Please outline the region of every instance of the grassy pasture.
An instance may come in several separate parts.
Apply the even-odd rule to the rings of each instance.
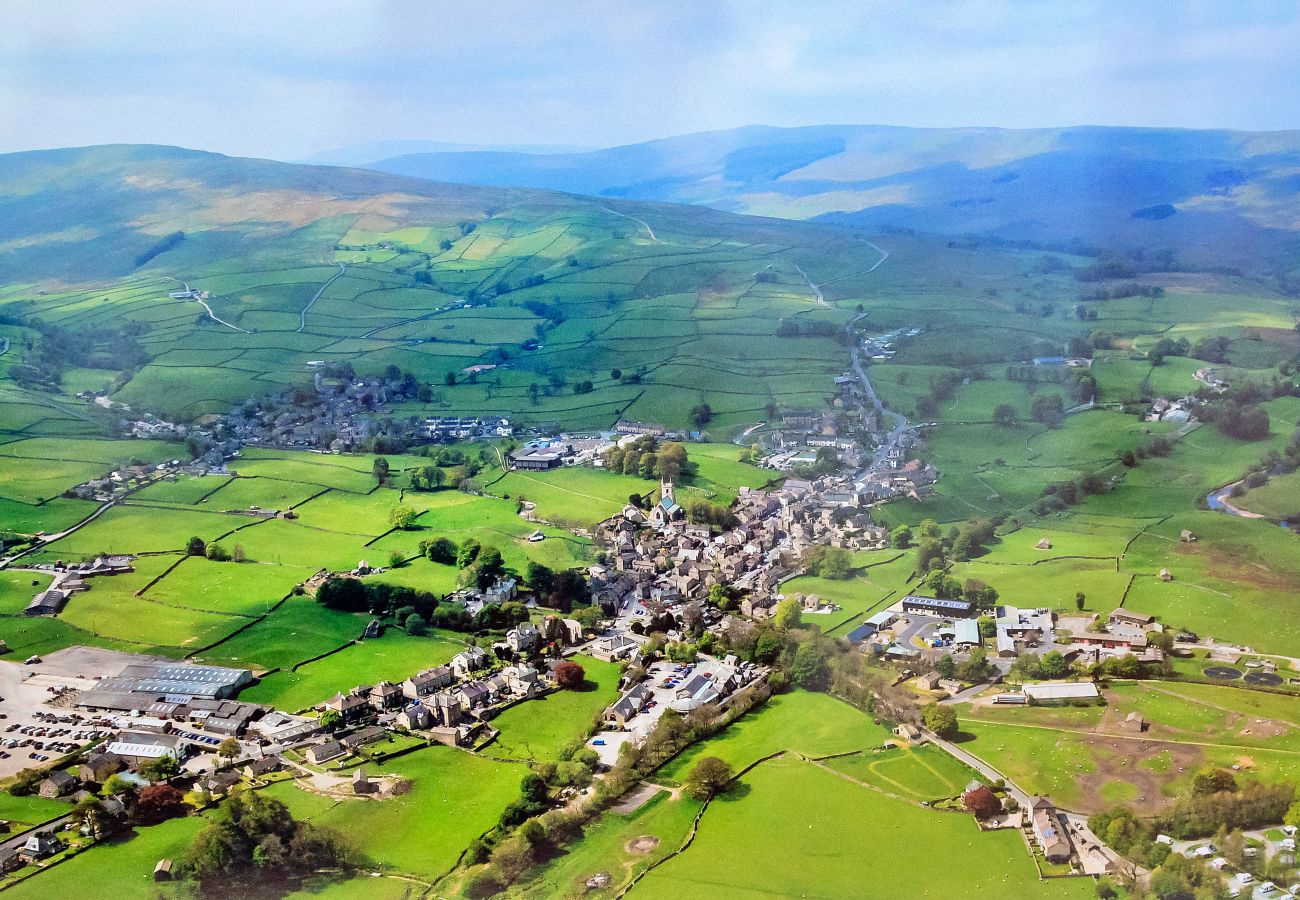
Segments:
[[[373,684],[381,680],[399,682],[421,670],[446,663],[464,647],[463,637],[452,633],[434,632],[427,636],[413,637],[393,627],[380,638],[357,642],[327,657],[299,666],[296,670],[271,673],[240,695],[249,702],[266,703],[287,710],[304,710],[358,684]],[[364,629],[364,623],[358,617],[357,621]],[[360,637],[360,628],[352,636]]]
[[[602,710],[618,698],[617,686],[621,670],[617,664],[605,663],[590,657],[578,656],[571,659],[584,667],[587,683],[583,690],[554,692],[544,697],[514,706],[493,720],[493,727],[500,730],[501,736],[484,751],[489,756],[523,760],[554,759],[564,745],[585,735]]]
[[[825,694],[798,692],[774,697],[759,710],[744,717],[707,742],[695,745],[670,762],[662,771],[662,777],[683,780],[700,755],[719,756],[738,769],[765,755],[784,749],[810,756],[821,756],[878,746],[890,736],[888,729],[875,723],[861,712]]]
[[[517,764],[493,761],[459,750],[435,745],[386,762],[376,769],[374,774],[392,774],[409,779],[412,786],[407,794],[384,801],[334,801],[307,793],[290,781],[266,789],[288,805],[295,815],[316,824],[363,836],[362,850],[376,868],[430,880],[450,869],[466,846],[495,823],[506,803],[515,798],[527,767]]]
[[[681,897],[723,890],[729,897],[814,896],[910,896],[916,892],[918,874],[933,865],[933,847],[943,846],[946,862],[944,880],[949,889],[968,895],[987,893],[1003,896],[1091,897],[1092,885],[1086,878],[1041,882],[1017,834],[1007,831],[980,833],[969,817],[926,810],[899,802],[796,759],[787,757],[762,764],[744,777],[735,796],[726,795],[710,804],[691,849],[651,872],[631,893],[639,897]],[[790,865],[790,859],[816,861],[814,865]],[[784,849],[780,854],[771,852],[773,840]],[[884,856],[890,861],[886,867],[876,864]]]

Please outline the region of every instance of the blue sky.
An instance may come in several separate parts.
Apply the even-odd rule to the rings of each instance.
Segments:
[[[298,159],[330,148],[387,139],[416,139],[478,145],[543,144],[606,146],[684,133],[753,124],[881,123],[902,125],[1027,127],[1092,124],[1279,129],[1300,128],[1300,3],[1235,2],[971,2],[654,2],[377,2],[156,2],[152,0],[40,3],[9,3],[0,37],[0,151],[113,142],[168,143],[232,153]]]

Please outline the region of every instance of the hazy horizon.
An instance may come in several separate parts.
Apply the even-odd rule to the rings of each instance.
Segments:
[[[125,10],[73,1],[54,15],[34,7],[13,9],[0,42],[0,151],[111,143],[163,143],[251,156],[296,159],[373,142],[422,141],[468,146],[611,146],[762,123],[781,128],[846,122],[921,127],[1070,127],[1078,125],[1287,130],[1300,126],[1288,98],[1300,84],[1300,9],[1293,4],[1151,3],[1134,9],[1108,2],[1070,8],[1009,3],[963,3],[937,12],[896,3],[817,2],[756,9],[736,3],[693,3],[665,8],[624,3],[519,3],[506,10],[445,10],[397,3],[226,5],[218,9],[145,2]]]

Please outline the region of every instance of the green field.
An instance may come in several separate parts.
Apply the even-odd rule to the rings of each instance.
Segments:
[[[1300,778],[1300,735],[1294,698],[1231,687],[1185,683],[1141,682],[1117,685],[1106,692],[1108,707],[1015,709],[965,705],[959,708],[962,731],[974,737],[965,747],[1033,793],[1049,794],[1065,807],[1090,812],[1121,799],[1140,799],[1157,809],[1186,788],[1195,772],[1206,765],[1231,766],[1267,782]],[[1142,735],[1126,733],[1117,726],[1128,713],[1140,712],[1150,725]]]
[[[450,869],[468,843],[493,826],[507,802],[517,796],[519,784],[527,769],[524,765],[488,760],[460,750],[434,746],[382,763],[372,774],[392,774],[411,780],[410,792],[384,801],[348,800],[337,801],[306,792],[292,782],[283,782],[266,790],[287,804],[295,816],[355,837],[373,866],[389,871],[432,880]]]
[[[576,656],[571,659],[583,667],[586,675],[586,685],[579,691],[559,691],[514,706],[492,720],[492,726],[502,733],[484,752],[488,756],[522,760],[554,760],[563,746],[585,736],[604,709],[617,699],[621,667],[584,656]]]
[[[875,753],[865,753],[835,758],[827,763],[833,769],[878,787],[892,794],[918,802],[958,797],[977,774],[932,744],[896,748]]]
[[[728,897],[813,896],[916,897],[934,862],[934,848],[943,847],[945,889],[961,895],[1020,896],[1079,898],[1094,896],[1090,879],[1069,879],[1041,882],[1019,836],[1008,830],[981,834],[970,817],[921,809],[884,796],[789,756],[762,764],[743,777],[735,798],[727,794],[709,806],[690,849],[653,871],[630,892],[632,897],[682,897],[724,892]]]

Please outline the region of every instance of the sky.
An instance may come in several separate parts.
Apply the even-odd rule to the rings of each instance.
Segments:
[[[999,2],[711,0],[431,2],[368,0],[176,2],[172,0],[14,0],[0,29],[0,151],[108,143],[165,143],[234,154],[296,160],[338,147],[401,139],[481,146],[526,145],[609,146],[686,133],[749,125],[865,124],[1028,127],[1098,124],[1277,130],[1300,128],[1300,4],[1288,2],[1164,0]]]

